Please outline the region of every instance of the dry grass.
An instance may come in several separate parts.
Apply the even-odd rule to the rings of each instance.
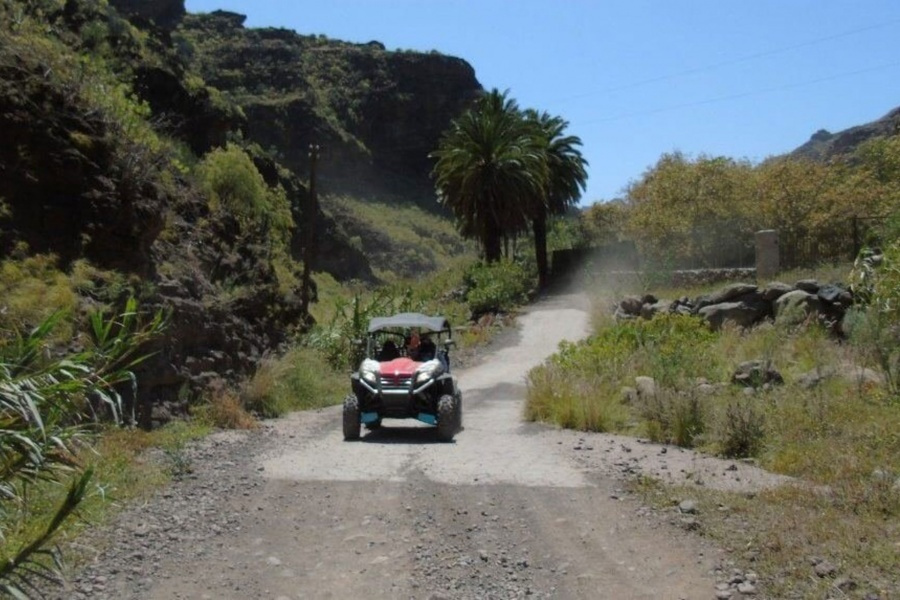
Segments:
[[[190,440],[198,439],[208,433],[208,427],[200,423],[177,422],[153,432],[111,427],[100,434],[92,448],[84,448],[77,461],[84,467],[93,466],[95,475],[90,485],[91,490],[78,509],[79,518],[67,521],[59,531],[57,542],[66,549],[67,561],[76,564],[93,557],[79,557],[77,548],[68,546],[83,530],[105,523],[130,500],[147,496],[166,483],[176,474],[174,460]],[[16,521],[21,515],[8,513],[4,526],[6,535],[2,550],[13,551],[36,533],[44,530],[67,492],[67,486],[40,482],[30,488],[27,518]]]
[[[550,421],[572,428],[636,433],[697,447],[713,453],[754,456],[765,469],[797,477],[802,485],[748,496],[695,488],[680,490],[654,484],[637,486],[643,495],[662,506],[671,506],[674,498],[689,496],[700,500],[702,531],[727,550],[740,567],[760,574],[764,597],[781,598],[887,598],[900,597],[900,467],[900,399],[871,376],[859,377],[857,366],[878,367],[862,345],[837,341],[813,323],[791,329],[769,324],[748,332],[727,328],[706,342],[694,344],[676,336],[633,348],[615,347],[613,331],[625,331],[608,316],[613,302],[607,287],[599,294],[594,318],[597,334],[582,350],[562,355],[563,360],[546,364],[530,373],[528,418]],[[695,375],[702,373],[712,382],[727,382],[732,369],[741,361],[758,359],[771,360],[787,383],[749,396],[731,384],[699,397],[691,392]],[[636,374],[668,380],[656,406],[622,403],[621,386],[632,385]],[[837,268],[784,274],[777,279],[790,282],[809,277],[824,281],[840,280],[847,271]],[[817,577],[811,561],[825,559],[837,567],[835,576]],[[834,373],[812,388],[800,384],[802,376],[811,372]],[[705,290],[661,290],[657,295],[664,298],[698,295]]]
[[[226,429],[251,430],[258,428],[258,422],[244,407],[238,394],[230,388],[223,386],[211,389],[207,396],[207,402],[194,410],[195,414],[200,420],[209,424],[214,427]]]
[[[317,408],[340,403],[349,390],[349,380],[346,374],[338,371],[319,354],[309,348],[293,348],[282,356],[266,359],[251,380],[245,383],[240,390],[241,405],[247,410],[265,418],[277,417],[290,411]]]
[[[682,499],[689,498],[697,500],[702,534],[714,540],[742,570],[760,574],[762,597],[815,599],[828,598],[896,598],[900,591],[900,583],[895,576],[898,571],[897,540],[900,533],[900,521],[885,515],[855,514],[842,509],[827,490],[815,491],[805,486],[789,486],[754,494],[735,494],[698,487],[666,487],[649,480],[641,480],[632,488],[647,501],[662,509],[670,509]],[[833,576],[818,577],[814,569],[814,561],[825,560],[837,567]],[[838,590],[836,585],[849,580],[853,582],[845,590]]]
[[[540,369],[533,372],[528,378],[529,396],[535,399],[526,403],[525,418],[534,421],[553,422],[563,427],[580,430],[601,432],[620,430],[625,426],[629,418],[628,409],[621,404],[618,394],[598,392],[610,388],[599,373],[595,379],[573,378],[556,369]],[[546,390],[546,393],[536,394],[535,389]]]

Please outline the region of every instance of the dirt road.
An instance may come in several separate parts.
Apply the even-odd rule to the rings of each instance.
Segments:
[[[620,461],[633,459],[636,469],[658,468],[652,457],[700,465],[695,455],[641,447],[633,439],[578,434],[522,422],[525,372],[555,350],[560,339],[577,339],[586,334],[589,320],[578,296],[559,296],[538,303],[519,319],[518,338],[474,367],[457,373],[464,395],[464,429],[450,445],[436,442],[430,428],[405,421],[385,421],[385,428],[354,443],[342,442],[339,407],[290,415],[257,434],[226,433],[212,439],[193,455],[194,475],[164,491],[146,505],[128,509],[115,531],[98,532],[87,548],[108,544],[64,597],[173,599],[428,598],[514,598],[713,599],[717,551],[666,523],[621,490]],[[719,462],[708,467],[727,481],[727,472]],[[754,476],[742,467],[738,481],[752,482]]]

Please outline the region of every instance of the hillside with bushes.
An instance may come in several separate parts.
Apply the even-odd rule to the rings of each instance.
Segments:
[[[386,51],[377,44],[358,46],[277,30],[245,30],[242,16],[226,13],[187,15],[182,2],[33,1],[0,3],[0,122],[6,141],[0,151],[0,216],[5,296],[0,320],[6,337],[31,328],[58,309],[72,322],[60,344],[79,348],[78,330],[84,314],[101,307],[113,309],[132,296],[149,312],[162,308],[170,315],[169,326],[139,370],[138,417],[145,426],[185,410],[187,402],[217,378],[235,382],[252,373],[263,356],[281,346],[309,317],[303,313],[302,266],[313,223],[316,262],[313,269],[340,281],[376,282],[381,278],[419,276],[470,250],[449,225],[436,216],[409,217],[421,224],[405,242],[398,230],[384,232],[384,219],[363,219],[335,194],[351,188],[363,204],[380,197],[387,212],[411,202],[436,207],[428,187],[427,155],[442,129],[481,89],[465,62],[440,55]],[[324,198],[313,209],[309,192],[308,145],[323,145],[319,189]],[[366,246],[378,241],[380,253]]]
[[[245,16],[222,11],[186,16],[172,34],[175,47],[204,80],[240,104],[247,119],[243,134],[266,149],[273,148],[286,166],[302,174],[308,167],[307,149],[311,142],[323,147],[320,176],[324,190],[367,197],[382,196],[415,202],[430,209],[436,208],[428,156],[452,118],[457,117],[483,91],[468,62],[433,52],[387,51],[381,43],[353,44],[278,28],[245,28]]]

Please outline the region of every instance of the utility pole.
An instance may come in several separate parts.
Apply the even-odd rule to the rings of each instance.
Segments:
[[[308,314],[311,292],[311,280],[312,264],[315,254],[315,221],[318,208],[316,185],[316,172],[320,149],[319,145],[311,143],[309,147],[309,165],[310,171],[308,213],[305,217],[305,241],[303,261],[304,263],[301,284],[301,307],[304,318],[308,319]]]

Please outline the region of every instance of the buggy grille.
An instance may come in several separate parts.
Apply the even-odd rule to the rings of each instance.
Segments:
[[[381,377],[381,386],[382,392],[401,392],[405,393],[409,391],[411,387],[413,379],[411,375],[403,375],[383,374]]]

